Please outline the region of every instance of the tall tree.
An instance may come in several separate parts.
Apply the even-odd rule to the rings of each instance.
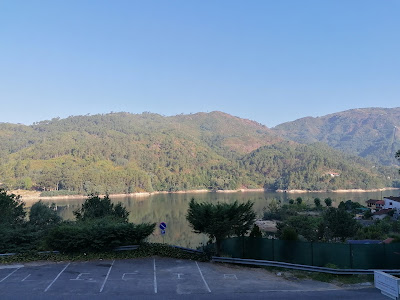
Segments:
[[[0,188],[0,225],[14,225],[23,223],[25,218],[26,213],[24,210],[25,203],[21,201],[21,197],[14,194],[9,194],[4,190]]]
[[[356,234],[359,227],[358,223],[353,218],[349,213],[342,209],[332,208],[334,207],[329,207],[325,212],[323,216],[324,223],[322,227],[323,233],[324,238],[328,240],[335,240],[339,239],[343,242],[348,238],[352,237]]]
[[[29,223],[33,224],[34,225],[43,226],[56,224],[61,222],[61,217],[57,214],[54,203],[52,203],[50,207],[44,204],[43,202],[39,201],[32,205],[29,215]]]
[[[120,203],[114,205],[107,194],[104,198],[101,198],[97,195],[90,195],[85,201],[80,208],[73,212],[77,220],[80,221],[109,217],[118,221],[124,222],[128,222],[129,213],[124,206]]]
[[[251,229],[255,219],[255,214],[252,209],[253,203],[249,201],[239,205],[237,201],[231,204],[225,203],[219,203],[215,204],[211,203],[197,203],[193,198],[189,204],[189,208],[186,218],[196,233],[205,233],[213,242],[215,239],[216,247],[216,251],[217,255],[220,255],[221,249],[221,243],[223,239],[234,235],[239,236],[243,236]]]

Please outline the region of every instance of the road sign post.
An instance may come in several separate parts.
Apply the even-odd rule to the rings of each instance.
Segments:
[[[161,234],[163,238],[163,244],[164,242],[164,235],[165,235],[167,226],[165,222],[161,222],[159,226],[160,230],[161,230]]]

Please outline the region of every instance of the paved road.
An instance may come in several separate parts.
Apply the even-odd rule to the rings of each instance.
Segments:
[[[46,263],[31,263],[20,265],[0,266],[0,299],[128,299],[132,298],[141,299],[245,299],[325,299],[357,299],[370,300],[387,299],[374,288],[352,289],[342,289],[332,284],[306,280],[287,280],[265,270],[211,263],[202,263],[194,261],[155,257],[127,260],[121,260],[113,261],[105,260],[85,262]]]

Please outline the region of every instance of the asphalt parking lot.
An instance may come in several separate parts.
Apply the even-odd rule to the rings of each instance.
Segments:
[[[0,265],[0,299],[125,299],[134,297],[140,299],[148,298],[173,299],[188,296],[194,299],[218,299],[241,298],[245,295],[251,295],[250,299],[275,299],[270,296],[275,295],[278,300],[280,294],[287,294],[283,299],[288,299],[296,294],[301,293],[305,296],[311,293],[324,293],[333,294],[344,290],[332,284],[307,280],[287,280],[263,269],[245,267],[187,260],[154,257],[128,260],[103,260],[84,262],[76,262],[54,263],[45,262],[29,263],[21,265]],[[375,299],[386,299],[374,289],[370,288],[368,292]]]

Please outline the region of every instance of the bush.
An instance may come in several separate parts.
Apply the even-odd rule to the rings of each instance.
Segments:
[[[137,225],[130,223],[122,223],[110,222],[110,219],[104,218],[87,222],[65,223],[54,228],[50,231],[46,239],[47,246],[51,249],[67,253],[76,252],[88,252],[92,251],[97,252],[110,250],[121,245],[139,244],[154,232],[155,227],[155,223],[151,224],[147,223]]]
[[[38,230],[32,226],[25,225],[21,226],[17,226],[13,227],[5,226],[0,226],[0,253],[18,253],[40,249],[43,239],[43,232]]]
[[[32,205],[29,215],[29,223],[33,225],[42,226],[47,226],[56,224],[61,222],[61,217],[57,215],[57,213],[55,210],[55,204],[53,203],[50,207],[39,201]]]

